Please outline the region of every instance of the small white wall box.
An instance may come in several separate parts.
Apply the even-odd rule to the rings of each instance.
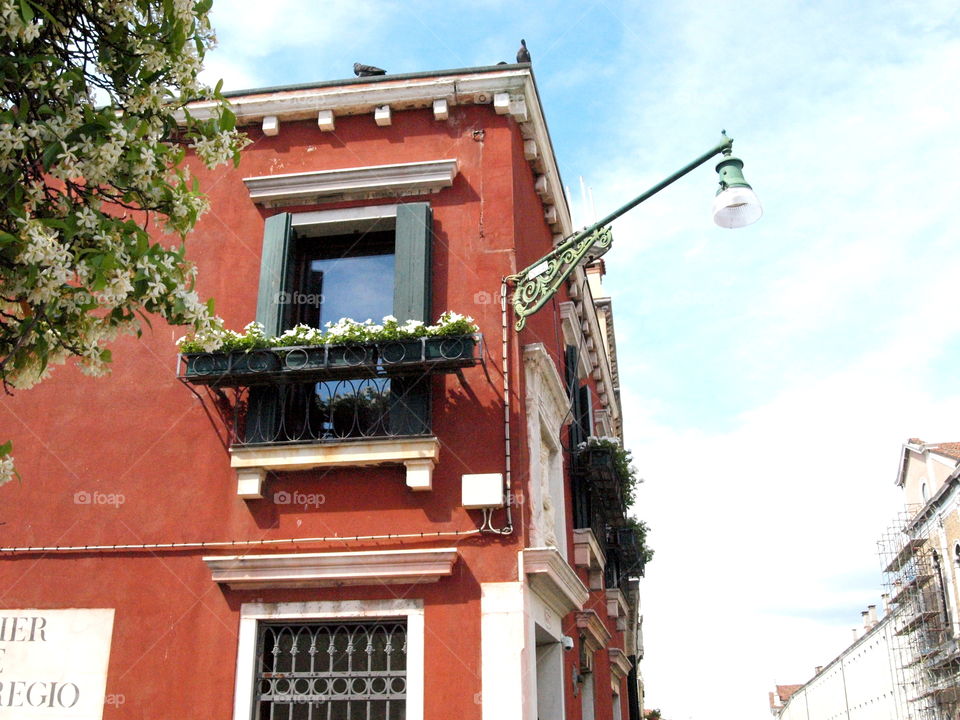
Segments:
[[[462,506],[467,509],[483,509],[503,506],[503,475],[498,473],[490,473],[486,474],[462,474]]]

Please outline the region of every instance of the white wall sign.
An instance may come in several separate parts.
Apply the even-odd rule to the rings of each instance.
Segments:
[[[0,609],[0,720],[102,720],[106,681],[114,614],[114,609],[10,610]]]

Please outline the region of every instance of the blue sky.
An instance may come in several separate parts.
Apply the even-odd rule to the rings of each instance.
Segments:
[[[902,502],[893,483],[900,444],[913,435],[933,441],[960,440],[956,419],[960,400],[955,370],[960,348],[958,207],[960,18],[955,0],[707,3],[682,0],[640,2],[580,1],[317,2],[220,0],[213,13],[221,45],[210,57],[209,72],[229,89],[347,78],[355,60],[396,73],[484,65],[513,59],[520,37],[526,38],[560,168],[581,224],[593,218],[579,202],[579,177],[591,188],[598,215],[607,213],[709,148],[726,128],[764,205],[765,217],[751,228],[730,232],[712,226],[708,215],[716,176],[707,165],[616,222],[606,281],[614,303],[628,440],[643,478],[637,512],[650,523],[657,555],[643,584],[648,707],[660,707],[669,720],[767,717],[766,694],[775,683],[802,682],[845,647],[865,605],[879,601],[880,577],[875,542]]]

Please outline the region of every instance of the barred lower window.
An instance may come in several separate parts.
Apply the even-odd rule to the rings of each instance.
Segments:
[[[257,692],[256,703],[258,720],[404,720],[406,707],[406,686],[407,630],[405,620],[391,620],[375,622],[326,622],[287,624],[261,623],[259,627],[256,682]]]

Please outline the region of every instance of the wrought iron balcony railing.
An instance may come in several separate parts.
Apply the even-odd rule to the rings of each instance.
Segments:
[[[597,495],[596,500],[601,506],[603,516],[607,523],[615,522],[625,516],[624,491],[624,481],[617,471],[613,449],[605,446],[587,446],[574,453],[574,471],[591,489]]]
[[[273,386],[256,386],[248,389],[244,401],[233,404],[231,445],[327,442],[346,440],[425,435],[430,433],[429,383],[423,378],[400,377],[390,378],[367,377],[303,383],[280,383]]]
[[[177,373],[179,378],[192,384],[225,387],[264,385],[362,377],[386,377],[451,372],[480,363],[483,337],[479,334],[453,336],[429,337],[407,340],[392,340],[355,344],[279,347],[204,353],[185,353],[180,356]]]
[[[277,347],[240,351],[181,354],[178,363],[177,377],[189,386],[204,387],[227,432],[220,439],[229,446],[331,442],[430,434],[430,377],[434,374],[459,372],[462,368],[480,364],[482,355],[482,335],[476,334],[336,345]]]
[[[608,588],[620,587],[625,580],[631,577],[644,574],[646,557],[642,540],[638,535],[638,530],[627,517],[624,490],[624,480],[617,469],[613,448],[606,446],[588,445],[575,452],[573,458],[573,511],[575,528],[591,528],[606,558],[605,583]]]

